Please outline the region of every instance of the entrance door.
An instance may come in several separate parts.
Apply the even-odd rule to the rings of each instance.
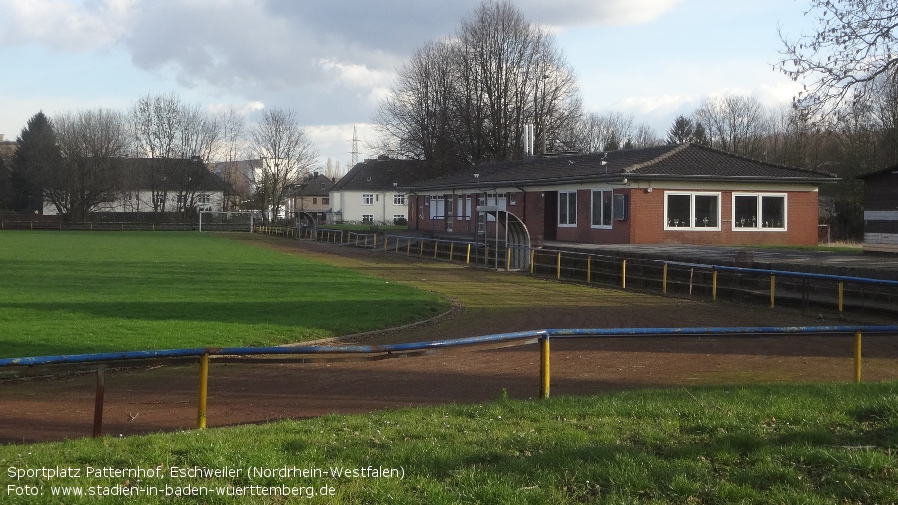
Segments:
[[[557,239],[558,209],[558,192],[544,192],[544,209],[543,240],[548,240],[553,241]]]

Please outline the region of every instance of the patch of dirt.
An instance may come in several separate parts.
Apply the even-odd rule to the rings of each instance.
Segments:
[[[392,254],[314,243],[249,236],[240,239],[344,266],[444,294],[457,302],[445,316],[402,328],[338,338],[332,342],[382,343],[423,341],[548,328],[755,326],[818,325],[821,321],[794,311],[755,306],[694,301],[541,280],[518,274],[475,269]],[[213,359],[210,367],[207,423],[209,427],[312,417],[332,413],[358,413],[394,407],[497,400],[504,389],[511,398],[537,398],[539,389],[539,348],[535,345],[499,348],[465,348],[404,358],[374,361],[258,362]],[[667,387],[711,383],[852,381],[853,377],[853,335],[784,337],[655,337],[600,339],[556,339],[552,340],[551,395],[596,394],[630,388]],[[196,427],[198,365],[106,370],[103,434],[114,436],[189,429]],[[95,375],[81,374],[49,379],[24,379],[0,381],[0,443],[59,440],[91,435],[94,411]],[[898,380],[898,341],[891,337],[864,336],[863,380]]]

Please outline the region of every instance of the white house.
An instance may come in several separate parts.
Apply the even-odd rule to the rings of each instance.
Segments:
[[[344,222],[374,224],[383,224],[406,223],[408,218],[407,195],[400,188],[417,181],[436,176],[426,163],[418,160],[399,160],[382,156],[377,159],[369,159],[354,166],[330,191],[331,210],[328,216],[328,223],[340,223]]]

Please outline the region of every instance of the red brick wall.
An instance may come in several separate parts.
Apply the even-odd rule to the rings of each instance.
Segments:
[[[732,231],[732,191],[721,191],[721,231],[692,231],[664,230],[664,191],[659,189],[650,193],[638,189],[631,192],[631,214],[632,226],[631,243],[649,244],[654,243],[676,243],[706,245],[817,245],[818,203],[818,194],[814,192],[787,192],[787,231]]]
[[[641,244],[672,243],[707,245],[817,245],[818,197],[817,192],[787,192],[787,231],[732,231],[732,191],[721,191],[721,231],[696,231],[664,230],[664,190],[659,189],[649,192],[644,189],[618,189],[613,193],[627,195],[628,201],[627,219],[622,221],[613,220],[612,229],[595,229],[591,228],[591,190],[577,191],[577,227],[557,227],[557,241],[604,244],[627,243]],[[538,246],[544,242],[545,227],[557,224],[545,222],[545,198],[542,192],[518,193],[516,205],[508,207],[509,212],[521,218],[530,233],[532,244]],[[445,233],[445,221],[429,219],[429,207],[423,205],[423,196],[409,196],[409,228]],[[454,220],[454,232],[461,235],[473,235],[476,228],[476,220],[458,220]],[[476,205],[476,195],[473,196],[472,214]]]

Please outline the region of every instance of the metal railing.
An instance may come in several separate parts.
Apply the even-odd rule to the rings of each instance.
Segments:
[[[246,347],[196,348],[31,357],[0,359],[0,368],[64,365],[98,363],[93,428],[94,437],[101,435],[106,365],[112,362],[170,359],[199,359],[200,371],[197,407],[197,429],[206,428],[207,398],[210,358],[223,357],[283,356],[322,356],[331,358],[365,360],[404,357],[423,352],[450,348],[502,343],[516,345],[539,343],[540,349],[539,373],[540,377],[539,398],[549,398],[551,370],[550,343],[551,339],[592,338],[623,338],[703,336],[730,337],[817,335],[854,335],[855,340],[853,361],[855,381],[861,382],[862,355],[861,350],[862,334],[866,333],[898,335],[898,326],[815,326],[811,327],[729,327],[707,328],[613,328],[583,329],[548,329],[487,335],[449,340],[394,344],[374,345]]]
[[[708,264],[667,260],[622,257],[568,250],[537,248],[460,240],[430,238],[322,228],[289,231],[286,227],[259,230],[275,235],[306,239],[453,262],[470,266],[483,266],[506,271],[526,271],[531,274],[571,282],[606,285],[676,296],[700,297],[716,301],[722,296],[765,304],[773,308],[780,304],[798,305],[805,309],[836,310],[839,318],[843,318],[846,307],[865,312],[881,312],[893,316],[898,312],[898,281],[852,276]],[[514,258],[527,257],[526,268],[512,268]]]

